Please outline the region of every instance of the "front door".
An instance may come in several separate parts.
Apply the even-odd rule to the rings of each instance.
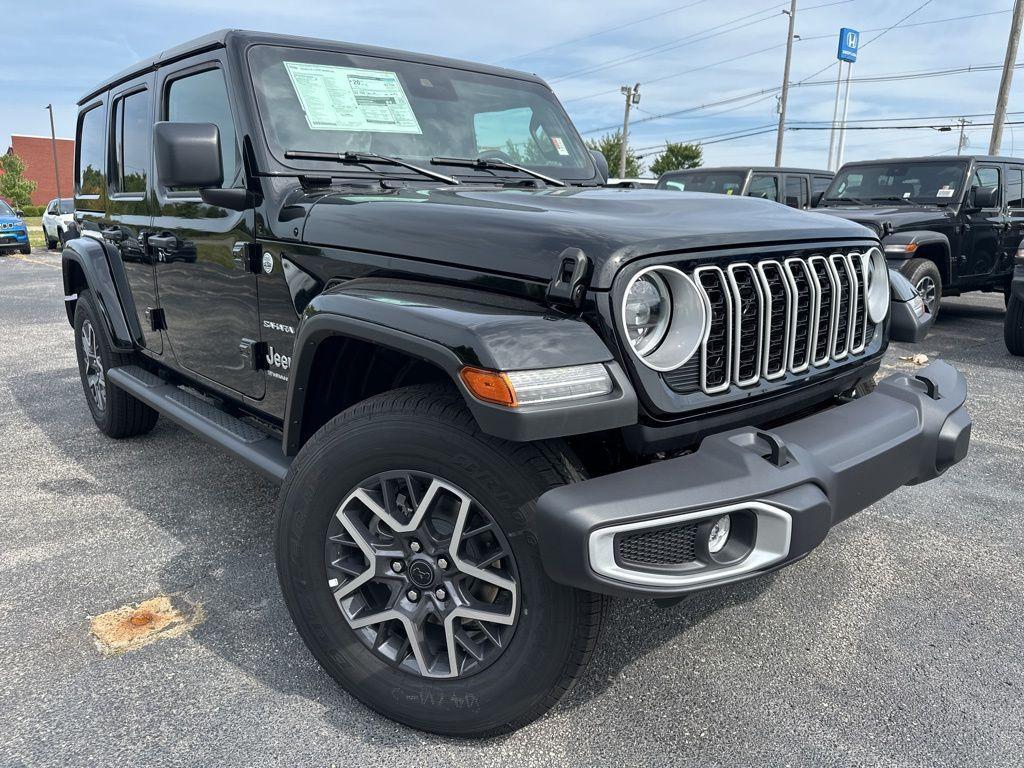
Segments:
[[[774,174],[753,174],[748,185],[746,195],[779,202],[779,184],[778,177]]]
[[[158,206],[147,242],[156,264],[157,282],[171,352],[178,366],[236,393],[258,399],[264,395],[265,377],[254,365],[257,350],[253,346],[260,337],[256,277],[249,269],[249,261],[238,254],[253,241],[253,210],[238,212],[205,203],[196,190],[166,188],[157,178],[156,191]],[[242,177],[240,154],[221,59],[214,53],[159,72],[157,81],[160,98],[159,120],[196,123],[214,123],[219,127],[225,188],[238,186]]]
[[[989,207],[979,210],[971,210],[969,206],[970,198],[966,199],[967,212],[964,218],[964,236],[961,242],[962,254],[960,275],[969,278],[980,278],[998,271],[1000,260],[999,255],[1003,221],[1001,174],[999,167],[994,165],[977,165],[968,185],[967,194],[970,195],[973,187],[994,187],[1000,191],[993,207]]]

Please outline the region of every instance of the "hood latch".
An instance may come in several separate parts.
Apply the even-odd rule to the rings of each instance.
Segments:
[[[587,285],[589,266],[589,260],[579,248],[567,248],[559,256],[555,274],[546,291],[546,298],[549,303],[568,306],[579,309],[582,305]]]

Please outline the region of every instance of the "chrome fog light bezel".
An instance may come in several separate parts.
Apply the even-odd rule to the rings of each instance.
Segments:
[[[618,312],[621,332],[627,347],[635,358],[647,367],[658,372],[666,372],[678,369],[693,357],[705,341],[709,330],[707,300],[691,278],[676,267],[665,265],[653,265],[640,270],[629,279],[622,295]],[[663,336],[653,348],[640,351],[630,340],[626,315],[626,299],[634,283],[650,274],[656,276],[668,288],[670,312],[667,328]]]

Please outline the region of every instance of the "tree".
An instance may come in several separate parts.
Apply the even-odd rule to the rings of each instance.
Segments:
[[[37,182],[23,178],[25,164],[19,156],[12,152],[0,156],[0,197],[7,198],[17,209],[31,204],[31,196],[37,187]]]
[[[665,150],[655,158],[651,165],[650,169],[654,175],[659,176],[668,171],[699,167],[702,163],[702,148],[700,144],[667,142]]]
[[[620,130],[610,134],[607,134],[599,139],[592,139],[587,142],[587,147],[601,152],[606,159],[609,167],[610,174],[617,175],[620,163],[620,154],[622,147],[622,135]],[[641,161],[633,150],[627,148],[626,157],[626,177],[638,177],[642,171]]]

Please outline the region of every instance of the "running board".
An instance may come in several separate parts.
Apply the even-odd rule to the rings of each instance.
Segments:
[[[110,369],[107,373],[110,382],[208,442],[241,459],[270,479],[282,484],[291,464],[291,458],[283,455],[281,442],[254,426],[228,414],[216,406],[169,383],[140,367],[130,365]]]

